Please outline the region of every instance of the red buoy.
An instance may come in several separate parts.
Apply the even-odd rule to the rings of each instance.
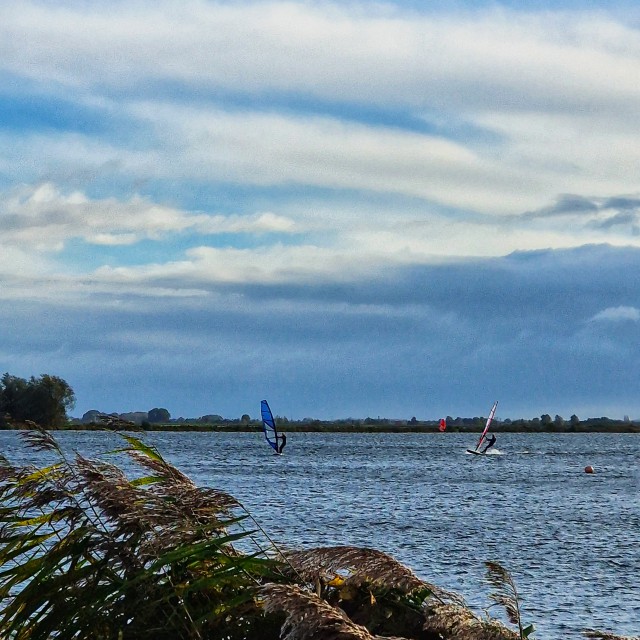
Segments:
[[[589,466],[586,466],[584,470],[585,472],[590,474],[594,473],[594,470],[592,466],[588,465]]]

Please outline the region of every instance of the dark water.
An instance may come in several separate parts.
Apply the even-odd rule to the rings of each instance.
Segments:
[[[414,570],[419,577],[462,595],[479,615],[490,605],[488,585],[484,581],[486,559],[498,561],[511,572],[524,602],[523,622],[536,624],[538,639],[580,638],[582,628],[594,628],[626,635],[640,634],[640,436],[632,434],[502,434],[496,445],[499,454],[480,458],[465,454],[466,447],[475,443],[475,436],[456,434],[291,434],[284,457],[273,456],[261,436],[255,434],[153,433],[145,438],[199,484],[223,489],[241,501],[276,541],[291,546],[351,544],[384,550]],[[79,432],[59,434],[64,446],[94,455],[114,445],[112,434]],[[16,461],[25,455],[14,433],[0,433],[5,454]],[[595,474],[585,474],[585,465],[594,466]]]

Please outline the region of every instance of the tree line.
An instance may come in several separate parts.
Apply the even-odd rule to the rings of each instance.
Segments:
[[[87,411],[81,419],[71,419],[67,414],[75,405],[75,394],[70,385],[60,377],[47,374],[26,379],[6,373],[0,379],[0,429],[31,421],[47,428],[85,428],[102,423],[104,414],[96,410]],[[168,409],[156,407],[146,412],[110,414],[146,429],[187,430],[254,430],[260,428],[261,421],[246,414],[239,418],[231,419],[215,414],[204,415],[198,418],[182,418],[172,419]],[[559,415],[542,414],[539,418],[493,420],[492,431],[601,431],[640,432],[640,424],[625,416],[624,420],[616,420],[604,417],[581,420],[575,413],[567,421]],[[439,420],[419,420],[414,417],[408,420],[396,420],[384,418],[345,419],[326,421],[310,418],[292,420],[282,416],[276,416],[276,423],[281,427],[293,431],[406,431],[425,432],[437,430]],[[483,428],[486,418],[479,416],[468,418],[446,416],[447,431],[475,431]]]

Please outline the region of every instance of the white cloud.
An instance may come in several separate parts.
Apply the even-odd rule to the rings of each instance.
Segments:
[[[478,116],[477,123],[501,134],[505,141],[499,150],[503,164],[523,169],[528,166],[530,174],[529,184],[525,186],[525,192],[544,193],[549,195],[568,192],[594,194],[605,196],[638,190],[633,168],[640,162],[640,134],[637,129],[632,127],[630,118],[620,119],[605,111],[593,113],[593,105],[588,112],[560,113],[546,113],[542,111],[524,111],[520,113],[510,113],[497,109]]]
[[[577,129],[576,121],[563,116],[559,122],[540,117],[486,118],[485,124],[501,131],[505,140],[499,147],[479,149],[438,136],[342,121],[336,118],[251,111],[231,112],[213,108],[197,108],[155,103],[130,104],[129,111],[140,124],[153,124],[156,138],[152,150],[116,149],[79,136],[62,134],[25,140],[5,137],[7,149],[15,148],[20,158],[7,156],[5,170],[34,160],[45,146],[53,164],[67,166],[66,173],[117,165],[116,173],[144,180],[158,179],[284,187],[298,185],[337,189],[352,189],[416,197],[454,207],[489,213],[517,213],[546,205],[562,192],[610,195],[629,192],[637,187],[632,167],[640,162],[640,139],[636,133],[610,132],[609,147],[604,134],[590,134],[587,122]]]
[[[517,250],[570,247],[581,243],[640,244],[640,236],[630,238],[619,234],[617,227],[599,226],[589,223],[609,215],[606,203],[578,224],[580,213],[557,216],[533,215],[521,221],[495,216],[458,218],[423,207],[406,210],[398,205],[369,205],[367,218],[347,200],[329,203],[310,200],[302,209],[297,202],[284,208],[281,214],[269,212],[240,215],[206,215],[160,206],[145,198],[92,200],[80,191],[64,193],[50,183],[14,190],[0,202],[1,247],[4,254],[13,258],[5,263],[4,274],[20,278],[19,290],[25,296],[51,295],[45,283],[56,281],[55,291],[62,297],[77,294],[138,290],[141,295],[189,295],[222,283],[246,284],[364,281],[392,266],[430,263],[470,256],[500,256]],[[148,253],[147,264],[129,266],[125,256],[119,264],[112,255],[108,263],[89,273],[86,267],[76,267],[71,278],[68,265],[74,264],[73,249],[66,251],[67,243],[76,237],[96,246],[132,246],[144,238],[161,240],[155,253]],[[252,248],[235,247],[228,238],[226,247],[207,246],[206,236],[226,233],[249,235],[255,240]],[[190,247],[181,259],[165,259],[165,244],[182,232],[191,234]],[[285,246],[267,233],[294,234]],[[57,252],[59,264],[36,257]]]
[[[52,133],[4,135],[0,169],[20,180],[31,171],[28,181],[101,169],[142,181],[161,180],[285,187],[293,185],[399,194],[483,213],[513,214],[547,205],[560,193],[588,193],[603,196],[637,191],[635,168],[640,162],[640,137],[635,123],[640,89],[635,76],[640,63],[640,35],[637,30],[601,13],[575,12],[526,13],[492,8],[451,15],[408,12],[397,7],[283,2],[223,2],[151,3],[139,0],[117,6],[76,4],[61,7],[38,1],[0,6],[0,67],[61,95],[102,110],[103,117],[130,117],[131,139],[108,141],[89,134]],[[278,96],[286,106],[293,95],[309,102],[327,100],[350,106],[368,104],[380,110],[401,108],[438,126],[443,134],[427,134],[330,117],[298,113],[294,102],[284,108],[261,103],[262,96]],[[230,91],[256,106],[235,111],[217,106],[216,99]],[[96,231],[97,242],[130,243],[129,237]],[[479,138],[464,141],[458,126],[475,129]],[[183,106],[190,96],[200,106]]]
[[[634,307],[626,306],[619,306],[617,307],[609,307],[601,311],[591,318],[591,321],[608,321],[612,322],[629,320],[634,321],[640,321],[640,310]]]
[[[176,287],[189,282],[193,287],[223,284],[265,284],[317,282],[322,280],[341,281],[354,281],[373,276],[376,271],[383,270],[389,261],[376,262],[376,256],[360,252],[346,253],[338,249],[304,245],[292,246],[273,245],[254,249],[218,248],[203,246],[191,249],[187,253],[185,260],[128,267],[101,267],[93,274],[99,282],[120,282],[137,283],[141,286],[157,283],[174,283]]]
[[[142,119],[154,123],[161,145],[170,140],[161,157],[132,159],[131,170],[143,175],[161,172],[212,180],[267,185],[293,184],[400,194],[434,200],[450,205],[471,207],[481,211],[536,203],[537,199],[523,193],[523,184],[529,181],[526,174],[498,165],[489,158],[481,157],[464,145],[436,136],[404,131],[398,128],[373,126],[341,121],[336,118],[246,111],[236,112],[146,103],[134,106],[134,113]]]
[[[205,234],[238,233],[293,232],[294,221],[270,212],[244,216],[236,215],[227,216],[188,212],[156,204],[145,198],[135,196],[125,201],[109,198],[100,200],[90,199],[80,192],[63,193],[52,183],[33,186],[24,186],[13,191],[0,200],[0,245],[28,248],[39,251],[63,251],[65,242],[74,238],[80,238],[89,243],[103,245],[131,245],[145,238],[159,239],[168,234],[188,231]]]
[[[230,215],[226,216],[218,215],[213,215],[205,217],[199,216],[196,229],[202,233],[218,234],[223,233],[236,233],[255,234],[259,235],[265,233],[293,233],[297,231],[295,222],[290,218],[270,212],[264,212],[251,215]]]
[[[115,12],[111,3],[60,7],[42,2],[5,3],[0,10],[0,50],[3,68],[38,81],[56,81],[73,86],[134,87],[142,80],[161,79],[258,93],[267,90],[302,92],[325,98],[414,105],[441,105],[472,112],[479,101],[492,105],[509,92],[519,106],[547,101],[552,90],[556,104],[599,103],[613,107],[640,94],[635,75],[640,49],[638,32],[600,13],[522,13],[491,8],[467,13],[421,14],[379,4],[362,6],[344,3],[256,2],[155,2],[137,1],[119,4]],[[23,41],[25,32],[33,37]]]

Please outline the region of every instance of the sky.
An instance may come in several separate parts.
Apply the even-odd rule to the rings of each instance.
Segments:
[[[75,417],[91,410],[122,412],[167,408],[173,418],[218,414],[228,418],[259,417],[260,399],[268,399],[275,414],[293,419],[389,418],[395,419],[486,416],[497,399],[499,419],[541,416],[640,418],[640,6],[635,1],[425,2],[142,0],[25,0],[0,4],[0,371],[26,378],[46,373],[64,378],[76,393]]]

